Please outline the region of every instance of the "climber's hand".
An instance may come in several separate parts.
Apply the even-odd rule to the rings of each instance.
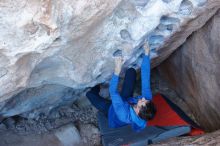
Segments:
[[[117,75],[119,75],[120,74],[123,63],[123,60],[121,56],[116,56],[118,57],[114,57],[115,63],[115,72],[113,72]]]
[[[143,46],[145,53],[145,55],[149,56],[150,50],[150,48],[148,42],[145,42]]]

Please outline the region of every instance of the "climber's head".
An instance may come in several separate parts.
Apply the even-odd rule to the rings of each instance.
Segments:
[[[141,118],[147,121],[148,120],[152,119],[154,116],[156,112],[156,109],[153,103],[149,100],[147,100],[143,97],[144,98],[139,99],[137,103],[134,107],[134,109],[137,115]]]

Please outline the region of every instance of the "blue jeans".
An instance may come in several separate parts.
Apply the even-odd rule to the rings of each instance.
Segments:
[[[108,110],[111,105],[111,101],[104,98],[99,95],[100,87],[101,86],[97,85],[94,87],[89,91],[86,94],[87,97],[92,104],[94,106],[100,111],[104,113],[107,117],[108,113]],[[132,68],[130,68],[126,71],[121,93],[120,91],[121,98],[122,96],[123,101],[127,101],[127,98],[132,97],[133,97],[133,93],[135,88],[136,78],[136,70]]]

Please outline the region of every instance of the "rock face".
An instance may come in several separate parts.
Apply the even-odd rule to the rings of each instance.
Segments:
[[[152,144],[152,146],[176,146],[178,145],[185,146],[189,145],[194,146],[199,146],[203,145],[208,146],[216,146],[220,144],[220,130],[218,130],[218,131],[202,135],[198,136],[191,136],[183,137],[173,138],[164,142],[163,142],[156,144]]]
[[[159,66],[159,71],[169,82],[175,89],[184,100],[191,110],[195,117],[202,127],[209,131],[219,129],[220,127],[220,114],[219,110],[220,102],[220,96],[219,92],[220,86],[220,44],[220,10],[205,26],[191,35],[179,50],[178,50],[166,61]]]
[[[101,136],[100,132],[98,128],[91,124],[82,124],[79,126],[80,132],[80,134],[82,138],[82,140],[84,144],[84,145],[93,146],[97,146],[101,144]]]
[[[53,91],[55,91],[57,86],[62,86],[58,98],[62,99],[69,87],[76,93],[80,93],[85,89],[99,83],[108,81],[113,71],[114,66],[113,61],[113,53],[122,49],[123,57],[126,61],[124,67],[125,68],[129,65],[138,66],[140,62],[143,51],[140,47],[145,39],[150,43],[152,63],[154,67],[168,57],[176,48],[180,46],[191,33],[201,27],[220,7],[220,1],[212,0],[114,0],[110,1],[102,0],[82,0],[78,1],[74,0],[59,0],[55,1],[47,0],[32,0],[28,1],[20,0],[4,0],[0,2],[0,90],[0,115],[5,117],[29,111],[42,106],[47,106],[53,99]],[[29,105],[37,100],[39,94],[45,101],[33,106]],[[46,92],[37,89],[46,87],[51,89],[55,88]],[[20,110],[12,113],[11,108]],[[37,92],[26,92],[31,89]],[[25,93],[30,95],[24,94],[20,97],[20,92]],[[78,94],[74,94],[73,99]],[[73,94],[71,92],[68,96]]]

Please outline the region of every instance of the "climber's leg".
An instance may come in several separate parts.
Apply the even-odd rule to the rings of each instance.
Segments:
[[[86,94],[87,97],[92,104],[94,106],[100,111],[104,113],[107,117],[108,113],[108,110],[111,104],[111,101],[110,101],[106,99],[105,99],[99,95],[100,88],[98,84],[97,86],[94,87],[88,92]]]

